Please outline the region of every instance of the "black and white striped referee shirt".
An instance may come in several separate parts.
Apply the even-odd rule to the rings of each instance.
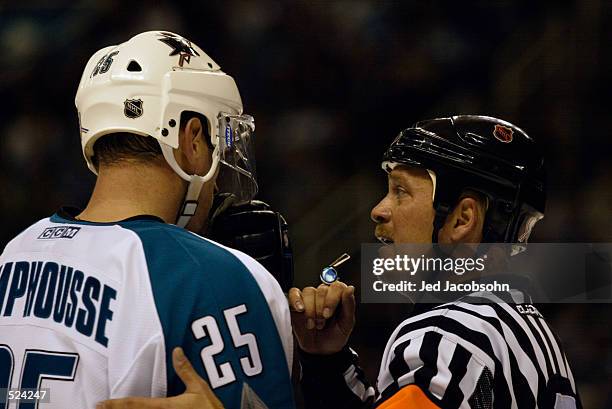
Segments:
[[[538,311],[521,292],[511,293],[474,293],[457,301],[437,306],[406,319],[396,328],[386,346],[379,371],[376,390],[369,385],[357,363],[357,355],[348,348],[332,356],[323,357],[302,353],[302,387],[307,408],[375,408],[388,409],[413,408],[466,408],[573,409],[582,407],[571,370],[561,344]]]

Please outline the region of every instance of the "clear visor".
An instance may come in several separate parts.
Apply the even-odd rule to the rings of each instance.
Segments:
[[[253,139],[255,127],[254,118],[248,115],[235,115],[224,113],[219,113],[219,144],[220,160],[219,173],[217,179],[217,187],[218,193],[227,193],[236,196],[236,204],[252,200],[259,190],[256,179],[256,172]]]

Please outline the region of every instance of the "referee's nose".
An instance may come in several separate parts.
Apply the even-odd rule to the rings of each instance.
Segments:
[[[380,224],[389,222],[391,218],[391,211],[388,200],[387,196],[381,200],[371,211],[371,220],[377,224]]]

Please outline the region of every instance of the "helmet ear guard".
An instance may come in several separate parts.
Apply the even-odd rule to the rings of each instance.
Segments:
[[[213,146],[218,146],[219,127],[218,120],[219,112],[227,112],[240,115],[243,109],[240,95],[236,83],[232,77],[224,73],[201,71],[172,71],[165,74],[163,78],[160,122],[158,126],[156,139],[176,149],[178,145],[179,126],[169,126],[173,122],[178,125],[181,114],[185,111],[197,111],[206,117],[209,123],[209,132]],[[193,110],[196,106],[199,110]]]

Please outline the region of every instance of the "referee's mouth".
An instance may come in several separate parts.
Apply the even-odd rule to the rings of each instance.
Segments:
[[[394,243],[394,241],[391,235],[384,232],[382,228],[378,225],[375,230],[375,236],[377,240],[386,245],[390,245]]]

